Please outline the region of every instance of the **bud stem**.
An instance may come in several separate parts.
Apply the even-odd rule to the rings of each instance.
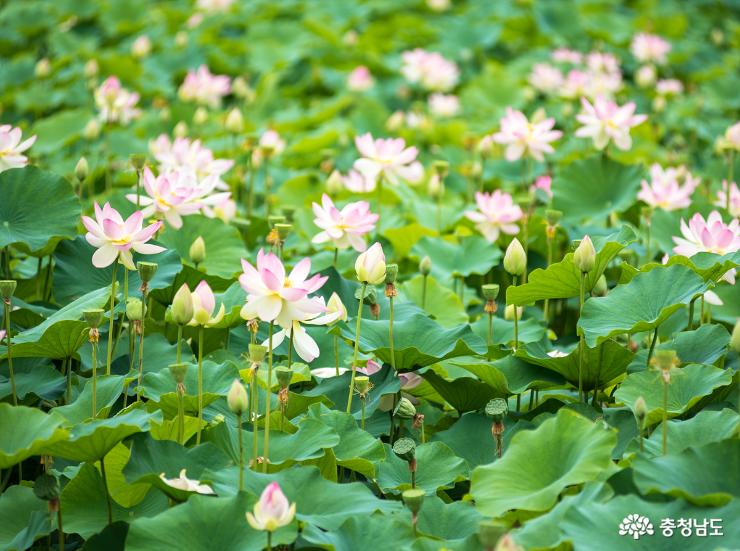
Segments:
[[[658,333],[658,328],[657,326],[654,330],[648,354],[646,365],[649,367],[650,363],[654,350],[657,339]]]
[[[180,388],[179,384],[177,389],[178,403],[178,433],[177,440],[180,445],[184,445],[184,420],[185,416],[184,405],[184,389]]]
[[[517,307],[518,306],[514,305],[514,351],[517,351],[519,347],[518,332],[518,314]],[[512,286],[516,287],[517,283],[517,277],[515,274],[512,278]]]
[[[339,374],[339,339],[338,335],[334,335],[333,338],[334,357],[335,361],[335,374],[338,378]]]
[[[109,490],[107,478],[105,469],[104,456],[100,458],[101,474],[105,492],[106,497],[107,509],[108,525],[112,524],[112,507],[111,498]]]
[[[348,399],[346,411],[347,413],[351,413],[351,409],[354,387],[359,351],[359,341],[361,325],[363,300],[364,300],[365,293],[367,286],[367,282],[363,282],[361,286],[361,291],[359,301],[358,311],[356,323],[356,330],[354,348],[351,379],[349,387]],[[382,180],[382,176],[379,182]]]
[[[422,303],[421,305],[422,309],[425,309],[426,303],[427,287],[427,283],[428,275],[424,273],[423,277],[422,288],[422,297],[421,299]]]
[[[196,440],[196,445],[200,444],[203,418],[203,368],[202,364],[204,333],[204,328],[201,324],[198,329],[198,372],[197,376],[198,378],[198,424]]]
[[[274,321],[271,321],[269,325],[268,342],[269,349],[268,354],[268,372],[267,381],[266,404],[266,414],[264,428],[265,433],[264,436],[263,463],[263,473],[267,473],[267,469],[269,454],[269,439],[270,425],[271,403],[272,365],[273,367],[273,339]]]
[[[243,445],[242,424],[242,413],[237,413],[237,432],[239,443],[239,492],[243,492],[244,465],[244,449]]]
[[[668,395],[668,388],[669,382],[666,377],[662,377],[663,381],[663,421],[662,426],[662,455],[667,455],[667,429],[668,415],[667,411]],[[657,329],[656,332],[657,335]]]
[[[92,349],[91,355],[92,371],[92,418],[96,420],[97,410],[97,365],[98,361],[97,359],[98,345],[97,338],[91,343]]]
[[[111,366],[113,343],[114,312],[115,302],[116,276],[119,261],[117,257],[113,265],[110,301],[110,315],[107,347],[106,376],[111,375]]]
[[[18,406],[17,392],[12,361],[11,332],[10,315],[11,317],[11,298],[4,299],[4,314],[6,331],[7,359],[14,406]]]
[[[137,176],[136,199],[136,207],[138,211],[140,208],[141,184],[142,180],[143,170],[141,169],[137,169]]]
[[[147,283],[142,283],[142,303],[144,310],[140,324],[138,368],[138,379],[137,398],[137,402],[141,401],[142,388],[143,382],[143,372],[144,350],[145,323],[146,317],[146,310],[148,291],[148,287]]]
[[[490,349],[493,347],[493,312],[488,312],[488,319],[487,342],[488,350],[487,357],[488,361],[492,361],[492,357]]]
[[[361,428],[364,432],[365,428],[365,410],[366,400],[364,396],[360,396],[361,402]]]
[[[252,375],[252,379],[250,383],[250,418],[252,425],[253,436],[252,455],[252,464],[256,470],[258,452],[258,424],[257,422],[259,409],[258,398],[258,389],[257,385],[258,375],[258,365]]]
[[[129,295],[128,291],[129,285],[129,277],[128,272],[130,271],[124,266],[123,298],[122,303],[124,307],[124,312],[121,316],[117,330],[111,353],[113,358],[114,355],[123,330],[124,323],[126,318],[125,308],[128,302]],[[130,358],[130,371],[133,367],[133,351]],[[129,324],[129,332],[128,330],[129,341],[131,338],[131,324]]]
[[[579,376],[578,383],[579,401],[583,401],[583,362],[585,351],[585,336],[580,328],[578,329],[579,338],[579,368],[578,372]],[[579,321],[582,314],[583,307],[585,300],[585,281],[587,273],[581,271],[580,278],[579,307]]]
[[[394,348],[393,328],[394,320],[394,297],[390,295],[389,300],[389,339],[390,345],[391,365],[395,374],[396,367]]]

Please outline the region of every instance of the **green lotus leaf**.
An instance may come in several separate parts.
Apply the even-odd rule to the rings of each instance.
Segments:
[[[478,466],[472,471],[471,493],[478,510],[485,515],[496,517],[511,509],[519,509],[536,512],[549,510],[557,501],[559,495],[566,487],[594,480],[603,475],[603,471],[611,467],[611,451],[617,442],[616,431],[604,428],[602,424],[592,422],[571,410],[560,409],[555,416],[545,420],[536,430],[520,432],[513,437],[501,460],[489,465]]]
[[[669,455],[676,455],[689,448],[697,448],[707,444],[732,438],[740,425],[740,415],[729,409],[724,409],[719,411],[706,410],[700,411],[692,418],[685,420],[669,420],[667,426],[667,447]],[[656,456],[662,455],[662,426],[651,433],[650,438],[644,440],[644,449]]]
[[[97,397],[96,402],[97,414],[97,418],[106,418],[111,408],[122,394],[124,387],[125,377],[113,375],[107,376],[101,376],[99,372],[97,384]],[[92,417],[92,379],[87,379],[81,393],[71,404],[55,407],[54,412],[63,416],[69,424],[79,423]]]
[[[34,455],[40,455],[42,450],[47,446],[66,439],[70,435],[62,426],[64,422],[63,418],[55,414],[47,414],[40,410],[23,406],[13,406],[8,403],[0,403],[0,469],[6,469]]]
[[[512,355],[508,355],[488,363],[482,360],[470,357],[463,357],[447,360],[441,364],[449,370],[450,367],[461,368],[475,375],[494,390],[496,396],[503,397],[523,392],[530,388],[541,389],[562,385],[566,382],[561,375],[537,365],[528,363]]]
[[[342,525],[329,532],[323,531],[309,525],[302,535],[307,541],[323,547],[338,550],[382,548],[387,549],[405,549],[414,542],[414,537],[410,527],[410,522],[404,522],[397,518],[390,519],[379,516],[371,516],[363,518],[356,517],[347,519]]]
[[[679,359],[683,363],[695,363],[712,364],[726,353],[730,337],[726,328],[721,325],[708,324],[701,326],[695,330],[682,332],[676,335],[672,341],[658,345],[656,349],[664,349],[675,350]]]
[[[417,260],[421,260],[424,256],[429,256],[432,263],[431,274],[439,281],[449,281],[454,275],[466,277],[473,274],[483,275],[499,263],[503,255],[500,249],[479,236],[470,236],[454,242],[438,238],[424,237],[411,249],[411,253]]]
[[[520,320],[518,324],[518,339],[519,343],[530,343],[542,340],[546,333],[546,329],[538,319],[529,318],[529,319]],[[503,319],[499,317],[494,317],[492,322],[493,342],[494,345],[507,345],[512,344],[515,339],[515,333],[514,322]],[[471,330],[487,343],[488,322],[487,314],[480,317],[477,321],[471,324]]]
[[[704,397],[709,395],[717,388],[729,385],[732,380],[732,375],[729,371],[706,365],[698,364],[690,364],[671,371],[671,381],[668,387],[667,413],[669,417],[675,417],[688,411]],[[662,419],[663,411],[663,381],[658,371],[653,369],[629,374],[615,393],[615,398],[628,406],[634,411],[635,402],[641,395],[646,403],[648,412],[646,419],[646,424],[653,424]]]
[[[471,534],[476,533],[478,525],[483,518],[470,502],[458,502],[446,503],[436,496],[426,496],[418,516],[417,527],[420,533],[448,541],[454,541],[463,540]]]
[[[555,299],[577,297],[580,292],[580,272],[573,262],[573,253],[567,253],[562,261],[554,263],[545,269],[535,269],[528,275],[527,283],[521,285],[508,287],[506,291],[506,299],[508,304],[523,305],[532,304],[543,299]],[[593,237],[594,246],[597,251],[595,267],[588,273],[585,283],[585,291],[590,292],[613,258],[625,247],[638,238],[629,226],[623,226],[619,231],[602,237]]]
[[[403,258],[407,256],[415,244],[421,239],[428,236],[436,236],[437,232],[416,222],[404,226],[385,229],[383,229],[383,236],[387,238],[392,246],[396,257]]]
[[[65,388],[65,380],[62,374],[44,359],[37,359],[15,358],[13,362],[17,395],[20,400],[32,395],[49,400],[55,399],[63,393]],[[13,393],[9,378],[4,381],[0,378],[0,399],[9,396]]]
[[[586,220],[600,220],[612,213],[624,211],[633,203],[644,172],[642,165],[626,165],[612,160],[605,156],[599,156],[573,162],[556,173],[552,183],[553,201],[553,208],[562,211],[565,219],[570,221],[579,222]]]
[[[427,298],[424,310],[438,323],[443,327],[451,327],[469,321],[464,306],[458,295],[448,288],[439,284],[433,276],[427,276]],[[421,308],[423,291],[424,279],[423,275],[416,275],[415,277],[403,283],[399,287],[401,297],[414,303]]]
[[[621,283],[628,283],[637,273],[644,272],[663,266],[683,265],[689,268],[702,277],[706,281],[717,281],[730,270],[740,266],[740,251],[738,251],[722,256],[717,254],[704,252],[698,253],[690,258],[680,255],[671,256],[665,264],[654,262],[643,265],[638,269],[628,264],[622,264],[622,271],[619,281]]]
[[[421,376],[438,392],[441,397],[460,413],[477,410],[483,408],[487,402],[498,394],[492,387],[485,383],[474,378],[464,376],[450,379],[445,378],[441,376],[433,370],[428,370]]]
[[[451,488],[455,482],[465,479],[469,473],[466,463],[463,459],[455,455],[449,447],[442,442],[428,442],[416,446],[417,471],[416,476],[416,487],[422,489],[428,494],[435,494],[438,489]],[[390,446],[386,444],[386,460],[377,464],[377,484],[385,493],[399,494],[404,490],[411,488],[411,484],[408,463],[394,454]]]
[[[3,521],[0,525],[0,549],[7,550],[29,549],[38,538],[49,533],[52,528],[47,503],[35,496],[32,488],[19,485],[13,485],[6,489],[0,496],[0,514]]]
[[[618,334],[640,332],[653,329],[658,326],[695,297],[708,289],[709,285],[690,269],[680,265],[675,265],[670,267],[656,269],[638,275],[626,285],[617,287],[605,297],[594,297],[586,300],[578,325],[583,332],[589,347],[593,347],[598,343]]]
[[[28,251],[41,254],[49,244],[75,235],[80,215],[80,204],[69,182],[57,175],[34,167],[17,168],[0,172],[0,188],[2,192],[2,201],[0,201],[0,248],[12,245],[23,245]]]

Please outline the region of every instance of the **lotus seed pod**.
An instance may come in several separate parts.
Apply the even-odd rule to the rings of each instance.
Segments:
[[[645,400],[643,396],[639,396],[636,400],[634,404],[634,413],[640,424],[641,427],[647,414],[647,405]]]
[[[85,157],[83,155],[78,161],[75,167],[75,176],[78,181],[81,182],[85,181],[89,173],[89,168],[88,163]]]
[[[179,385],[183,384],[188,367],[188,364],[184,363],[177,363],[167,366],[175,382]]]
[[[576,267],[583,273],[589,273],[595,266],[596,256],[596,252],[590,238],[587,234],[580,242],[573,255],[573,260]]]
[[[431,260],[429,256],[424,256],[421,260],[419,266],[419,271],[422,275],[426,276],[430,274],[432,268],[432,264]]]
[[[592,291],[592,295],[601,297],[606,296],[608,291],[608,287],[606,279],[603,273],[598,279]]]
[[[525,273],[527,265],[527,255],[518,239],[515,237],[507,248],[504,258],[504,269],[510,274],[514,276],[521,276]]]
[[[478,537],[481,544],[486,550],[492,550],[506,532],[506,527],[491,520],[485,520],[480,522],[478,532]]]
[[[508,405],[505,399],[499,398],[494,398],[487,403],[485,410],[486,415],[492,418],[494,422],[502,422],[504,418],[508,413]]]
[[[227,395],[227,403],[230,410],[237,415],[242,415],[248,408],[248,399],[245,387],[239,379],[234,379]]]
[[[0,297],[5,300],[9,300],[13,296],[17,286],[17,282],[14,280],[0,280]]]
[[[482,293],[484,298],[489,301],[495,301],[500,291],[500,286],[497,284],[483,284],[482,287]]]
[[[557,225],[561,219],[563,214],[562,211],[551,209],[547,209],[545,212],[545,218],[549,226],[553,226]]]
[[[54,476],[50,474],[44,473],[35,480],[33,490],[34,494],[40,499],[47,501],[55,500],[59,498],[61,491],[59,480]]]
[[[413,515],[417,515],[422,507],[425,494],[424,490],[416,488],[417,489],[410,489],[403,491],[402,496],[403,502]]]
[[[400,438],[394,443],[392,448],[395,455],[408,462],[411,462],[415,460],[415,442],[411,438],[405,437]]]
[[[287,205],[282,207],[282,212],[285,217],[288,224],[292,224],[293,223],[296,210],[296,207],[291,205]]]
[[[154,262],[138,261],[136,265],[140,278],[142,282],[149,283],[154,276],[158,268],[158,264]]]
[[[449,162],[442,160],[437,160],[433,162],[432,167],[435,173],[441,177],[445,177],[449,172]]]
[[[277,231],[279,237],[281,241],[285,241],[293,227],[292,224],[286,223],[277,223],[274,227]]]
[[[286,223],[286,217],[283,215],[272,215],[268,217],[268,226],[271,228],[275,227],[276,224]]]
[[[203,262],[206,258],[206,249],[205,242],[202,236],[198,236],[193,242],[190,247],[189,252],[189,256],[191,260],[194,264],[199,264]]]
[[[234,108],[230,110],[226,118],[224,126],[225,126],[226,130],[232,133],[237,134],[242,132],[244,128],[244,120],[241,112],[238,108]]]
[[[730,348],[734,350],[736,353],[740,354],[740,318],[738,318],[733,329],[732,334],[730,341]]]
[[[137,171],[142,171],[146,163],[146,159],[145,155],[141,154],[132,154],[130,157],[130,161],[133,168]]]
[[[675,350],[656,350],[652,359],[652,363],[661,370],[666,371],[670,370],[670,369],[679,365],[679,360]]]
[[[291,381],[293,372],[290,368],[284,366],[280,366],[276,368],[275,372],[277,380],[281,388],[289,387]]]
[[[398,264],[388,264],[386,267],[385,284],[394,284],[396,280],[398,272]]]
[[[178,325],[186,325],[192,320],[194,312],[192,297],[191,292],[187,284],[183,284],[174,296],[172,304],[172,321]]]
[[[90,309],[83,311],[83,316],[85,320],[89,327],[97,329],[100,325],[102,323],[104,312],[102,309]]]
[[[128,320],[133,321],[142,321],[144,313],[144,309],[143,304],[141,300],[137,298],[128,298],[126,305],[126,316]]]
[[[370,382],[369,377],[365,376],[357,376],[355,380],[355,388],[360,395],[361,396],[366,396],[370,389]]]
[[[254,363],[259,363],[263,361],[267,353],[267,347],[262,345],[254,344],[249,344],[249,354],[250,360]]]
[[[413,419],[417,412],[415,406],[411,403],[412,402],[403,396],[399,401],[394,411],[394,416],[404,419]]]

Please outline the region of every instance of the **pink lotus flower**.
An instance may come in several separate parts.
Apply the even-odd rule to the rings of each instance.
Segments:
[[[651,62],[660,65],[666,63],[666,57],[671,49],[671,44],[660,37],[656,35],[645,33],[638,33],[633,39],[630,49],[637,60],[641,62]]]
[[[33,145],[37,138],[35,135],[21,142],[22,132],[20,128],[9,125],[0,125],[0,172],[14,168],[20,168],[26,166],[28,162],[27,158],[23,153]]]
[[[163,219],[172,227],[178,229],[182,227],[182,217],[194,214],[210,206],[215,206],[230,198],[230,192],[218,193],[213,193],[218,181],[215,176],[210,176],[199,183],[193,173],[183,169],[161,174],[155,177],[150,169],[146,166],[143,176],[144,189],[147,195],[139,198],[140,204],[144,206],[142,213],[145,217],[156,216]],[[127,199],[133,203],[137,202],[137,194],[127,194]]]
[[[448,94],[434,93],[429,96],[428,101],[428,105],[431,113],[438,117],[452,117],[457,115],[460,111],[460,103],[459,99],[456,95]]]
[[[376,181],[376,177],[370,178],[355,170],[350,170],[348,174],[342,177],[342,183],[347,190],[357,193],[369,193],[375,190],[377,184]]]
[[[700,182],[698,178],[694,178],[683,166],[676,168],[668,168],[664,170],[658,163],[651,165],[650,171],[651,181],[641,180],[641,190],[636,197],[652,207],[670,211],[688,207],[691,203],[691,196]],[[678,182],[683,179],[683,186]]]
[[[555,151],[549,143],[561,137],[562,132],[552,129],[555,123],[554,118],[548,118],[530,123],[522,112],[507,108],[506,114],[501,120],[501,130],[491,136],[495,142],[506,145],[505,157],[509,161],[517,160],[526,154],[539,161],[544,161],[544,153],[551,153]]]
[[[374,80],[368,68],[364,65],[360,65],[351,71],[347,78],[347,86],[349,90],[357,92],[362,92],[367,90],[374,85]]]
[[[267,158],[278,155],[284,151],[286,143],[275,130],[269,129],[260,136],[259,143],[259,148]]]
[[[514,235],[519,232],[519,228],[515,222],[521,219],[523,215],[522,209],[518,205],[514,205],[512,196],[497,189],[492,193],[476,193],[476,201],[479,211],[466,211],[465,216],[470,220],[476,223],[476,228],[489,242],[494,243],[498,238],[501,231],[509,235]]]
[[[178,478],[167,479],[164,472],[160,474],[160,479],[167,485],[175,489],[207,495],[213,495],[214,493],[213,489],[209,486],[201,483],[197,480],[189,479],[186,475],[186,469],[182,469]]]
[[[612,54],[594,51],[589,53],[586,57],[586,65],[590,71],[597,73],[620,73],[619,60]]]
[[[357,279],[362,283],[368,285],[377,285],[384,281],[386,274],[386,265],[384,252],[380,243],[376,242],[365,251],[358,256],[355,263],[355,268]]]
[[[560,70],[547,63],[538,63],[533,66],[532,71],[528,79],[531,86],[543,93],[547,94],[559,91],[563,83],[563,76]]]
[[[456,64],[444,58],[441,54],[434,52],[429,52],[420,48],[402,53],[402,66],[401,71],[406,80],[413,84],[420,84],[425,90],[445,92],[451,90],[456,85],[459,78],[459,71]]]
[[[139,99],[139,94],[130,91],[122,87],[118,78],[114,76],[110,76],[95,90],[94,95],[96,106],[98,107],[100,119],[107,123],[119,122],[123,125],[127,125],[131,121],[139,117],[142,113],[136,106]]]
[[[733,182],[730,187],[730,203],[729,214],[735,218],[740,217],[740,190],[735,182]],[[728,184],[727,180],[723,180],[721,190],[717,192],[717,200],[713,205],[724,208],[727,204],[727,194]]]
[[[548,198],[552,198],[553,194],[551,189],[552,179],[551,175],[542,175],[537,177],[534,184],[530,188],[530,193],[536,193],[537,190],[542,190]]]
[[[620,107],[614,102],[598,96],[593,105],[584,98],[581,100],[583,108],[582,112],[575,118],[583,125],[576,132],[575,136],[592,138],[596,148],[600,150],[604,149],[610,141],[614,141],[616,147],[622,150],[630,149],[632,142],[629,129],[642,123],[647,119],[647,115],[635,115],[634,112],[636,107],[634,101]]]
[[[190,140],[181,136],[172,142],[167,135],[163,134],[149,144],[150,151],[159,164],[160,172],[179,171],[185,169],[193,172],[199,181],[211,177],[216,177],[216,188],[225,190],[230,188],[222,179],[222,177],[233,165],[235,161],[227,159],[216,159],[212,151],[202,145],[200,140]]]
[[[233,4],[234,0],[197,0],[197,8],[207,12],[220,12],[227,11],[229,7]]]
[[[413,183],[420,181],[423,176],[423,166],[416,160],[418,153],[417,147],[407,147],[403,138],[390,139],[374,139],[370,133],[355,137],[355,144],[362,157],[354,162],[354,168],[366,178],[376,181],[381,176],[390,183],[394,185],[398,184],[400,179]]]
[[[85,236],[88,243],[98,249],[93,255],[92,262],[95,267],[104,268],[110,265],[118,258],[128,270],[136,270],[132,256],[132,250],[142,254],[156,254],[165,250],[163,247],[147,243],[161,227],[162,222],[156,222],[142,229],[143,217],[142,211],[135,211],[125,222],[119,213],[106,202],[102,209],[94,202],[95,220],[87,216],[82,216],[82,221],[88,232]]]
[[[203,210],[203,214],[209,218],[217,218],[226,223],[228,223],[236,217],[237,213],[237,203],[229,196],[214,204],[212,207],[206,205]]]
[[[222,98],[230,93],[231,87],[231,81],[228,76],[218,75],[213,75],[206,65],[201,65],[195,70],[189,70],[183,82],[178,91],[180,98],[184,101],[191,101],[214,108],[220,107]]]
[[[720,148],[734,150],[740,152],[740,122],[737,122],[728,128],[723,136],[718,140]]]
[[[665,79],[657,81],[656,86],[656,93],[663,96],[671,96],[680,95],[683,91],[684,87],[681,81],[676,79]]]
[[[584,96],[590,96],[589,89],[590,80],[591,80],[589,73],[579,69],[572,69],[567,74],[560,92],[561,96],[568,99],[578,98]]]
[[[712,211],[706,220],[698,213],[694,214],[687,225],[682,218],[681,223],[681,232],[684,237],[672,237],[676,245],[673,250],[674,253],[689,257],[701,252],[707,252],[722,255],[733,253],[740,249],[740,222],[735,218],[728,224],[723,223],[722,218],[718,211]]]
[[[188,325],[210,327],[218,324],[223,318],[225,314],[225,308],[223,302],[217,312],[214,293],[206,281],[202,280],[191,294],[193,306],[193,316]]]
[[[290,524],[294,519],[296,511],[296,503],[290,504],[277,482],[272,482],[263,491],[258,502],[254,506],[253,512],[246,512],[246,518],[249,524],[253,529],[272,532],[283,526]]]
[[[360,252],[364,251],[367,247],[363,236],[373,230],[378,219],[378,215],[370,212],[370,204],[364,200],[347,204],[340,212],[327,194],[322,195],[322,204],[312,203],[313,210],[316,217],[313,222],[323,230],[312,239],[312,243],[319,244],[331,241],[337,249],[345,249],[351,246],[356,250]]]
[[[583,55],[579,52],[562,47],[555,50],[551,53],[552,59],[557,62],[564,63],[568,63],[576,65],[581,63],[583,59]]]

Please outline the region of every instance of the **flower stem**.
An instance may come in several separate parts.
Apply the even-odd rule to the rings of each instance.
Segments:
[[[649,366],[653,354],[657,339],[658,333],[658,327],[655,327],[649,350],[646,364]]]
[[[354,348],[351,379],[349,387],[348,398],[346,412],[351,413],[351,407],[357,366],[359,351],[359,341],[361,325],[362,309],[365,293],[367,286],[367,282],[363,282],[361,288],[356,325],[356,330]]]
[[[334,335],[333,338],[334,357],[335,361],[335,374],[338,378],[339,374],[339,339],[338,335]]]
[[[579,401],[583,401],[583,363],[585,351],[585,336],[581,328],[578,329],[579,341],[579,364],[578,375],[579,373],[578,383]],[[587,273],[581,272],[580,282],[579,303],[579,321],[582,313],[585,300],[585,280]]]
[[[146,314],[147,296],[147,290],[146,286],[142,292],[142,303],[144,306],[145,310],[140,323],[139,349],[138,366],[138,380],[137,401],[141,401],[143,378],[144,343]]]
[[[662,435],[662,455],[667,455],[667,429],[668,415],[667,411],[668,393],[668,383],[667,379],[663,376],[663,412]]]
[[[101,474],[103,483],[105,491],[106,497],[107,506],[108,524],[112,524],[112,505],[105,468],[104,457],[100,457]]]
[[[273,341],[274,321],[271,321],[269,325],[268,341],[269,345],[268,358],[268,372],[267,381],[266,404],[266,413],[264,429],[263,469],[263,473],[267,473],[267,467],[269,455],[269,443],[270,421],[271,409],[272,377],[273,355]]]
[[[272,533],[271,531],[267,531],[267,551],[272,551]]]
[[[136,198],[136,207],[138,211],[140,208],[141,184],[143,171],[141,170],[137,170],[137,175]]]
[[[244,450],[243,446],[242,423],[242,417],[241,413],[237,413],[237,433],[239,441],[239,492],[243,491]]]
[[[394,298],[392,295],[389,299],[389,339],[390,345],[391,365],[395,374],[396,365],[395,361],[394,342],[393,334],[394,314]]]
[[[4,299],[4,312],[6,331],[7,357],[11,387],[12,391],[13,403],[16,407],[18,405],[17,392],[12,361],[11,330],[10,315],[11,317],[11,298]]]
[[[422,309],[425,309],[426,304],[427,288],[427,283],[428,275],[423,275],[422,290],[422,300],[421,298],[422,303],[421,305]]]
[[[488,350],[487,355],[488,362],[492,359],[490,350],[493,346],[493,312],[489,312],[488,315],[487,343]]]
[[[181,363],[181,346],[183,330],[183,326],[178,324],[177,329],[177,335],[176,358],[176,363]]]
[[[110,302],[110,315],[107,347],[106,376],[111,375],[111,366],[113,343],[114,312],[115,304],[116,275],[119,261],[118,258],[114,261],[111,287]]]
[[[123,299],[122,303],[124,307],[124,312],[120,320],[112,350],[112,355],[114,355],[123,330],[124,322],[126,319],[126,315],[125,308],[126,308],[129,296],[128,290],[129,286],[129,270],[124,265]],[[132,359],[130,356],[130,371],[134,365]],[[131,325],[129,322],[129,342],[131,337]]]
[[[57,506],[57,515],[58,535],[58,539],[59,551],[64,551],[65,545],[65,538],[63,528],[63,521],[61,507],[61,502]]]
[[[198,331],[198,411],[198,426],[196,440],[196,445],[200,444],[203,416],[203,368],[202,364],[204,332],[204,328],[201,324]]]
[[[182,445],[184,444],[184,419],[185,415],[184,398],[184,389],[178,387],[177,391],[178,399],[178,443]]]
[[[92,358],[91,356],[92,364],[92,418],[96,420],[97,410],[97,367],[98,359],[97,361],[98,344],[97,339],[92,343]]]
[[[338,248],[335,248],[334,251],[333,259],[333,263],[332,266],[336,268],[338,259]]]
[[[518,333],[518,314],[517,307],[518,306],[514,305],[514,351],[518,350],[519,346]],[[512,286],[517,286],[517,276],[512,276]]]
[[[250,397],[251,421],[253,434],[252,455],[252,464],[256,469],[258,453],[258,425],[257,421],[259,408],[258,400],[257,377],[257,370],[255,370],[250,385]]]

